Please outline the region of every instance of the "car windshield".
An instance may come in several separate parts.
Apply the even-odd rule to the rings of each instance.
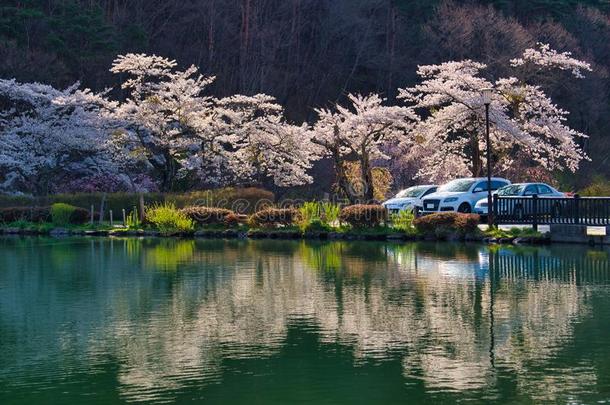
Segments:
[[[469,179],[457,179],[459,180],[454,180],[440,187],[438,191],[443,192],[467,192],[475,182],[475,180]]]
[[[512,184],[514,185],[509,185],[498,189],[497,194],[501,196],[515,196],[520,195],[523,190],[524,186],[525,185]]]
[[[396,198],[411,198],[418,197],[424,193],[428,188],[429,187],[416,186],[415,187],[411,187],[401,191],[396,195]]]

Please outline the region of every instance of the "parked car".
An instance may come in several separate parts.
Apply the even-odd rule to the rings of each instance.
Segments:
[[[531,197],[537,194],[539,198],[562,198],[566,195],[547,184],[543,183],[515,183],[498,189],[494,194],[505,197]],[[524,204],[519,199],[513,203],[503,204],[499,207],[501,214],[509,214],[514,215],[519,218],[531,214],[532,208],[532,204]],[[561,208],[560,203],[555,204],[540,204],[540,214],[558,214]],[[475,204],[474,212],[485,217],[488,213],[488,203],[487,198],[483,198]]]
[[[381,204],[388,210],[389,214],[396,214],[401,211],[406,210],[413,211],[416,207],[421,206],[421,199],[426,196],[436,191],[438,187],[437,185],[422,185],[418,186],[414,186],[400,191],[392,198]]]
[[[474,206],[479,200],[487,195],[487,178],[461,178],[449,182],[439,187],[437,191],[423,198],[422,203],[421,214],[427,214],[437,212],[454,211],[466,213],[473,213]],[[496,190],[510,184],[509,180],[502,178],[494,178],[491,179],[491,189]]]

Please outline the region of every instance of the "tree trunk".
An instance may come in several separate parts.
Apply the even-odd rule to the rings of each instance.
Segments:
[[[388,59],[387,74],[387,85],[386,94],[392,94],[395,90],[393,84],[393,72],[395,55],[396,41],[396,26],[397,14],[396,5],[394,0],[390,0],[388,6],[388,17],[386,39],[387,55]]]
[[[327,150],[331,155],[335,169],[335,175],[338,191],[343,193],[348,200],[350,204],[354,204],[358,202],[360,196],[356,194],[353,186],[349,179],[345,166],[347,159],[341,152],[341,146],[339,140],[339,130],[336,125],[334,128],[334,142],[323,142],[317,141],[314,137],[313,141]]]
[[[214,59],[215,55],[215,29],[214,25],[215,21],[215,17],[214,2],[210,2],[209,9],[208,35],[208,64],[211,65]]]
[[[482,177],[482,165],[481,154],[479,146],[478,136],[476,134],[471,136],[470,143],[471,150],[472,166],[472,173],[473,177]]]
[[[338,185],[340,190],[344,193],[350,204],[354,204],[358,202],[358,196],[354,192],[353,188],[349,180],[342,160],[338,152],[333,153],[333,158],[335,166],[336,176]]]
[[[241,11],[240,43],[240,55],[239,59],[240,71],[239,83],[241,92],[246,89],[246,72],[248,64],[250,61],[248,57],[250,38],[251,3],[251,0],[242,0]]]
[[[162,177],[161,191],[165,192],[172,191],[174,183],[175,173],[176,169],[175,168],[175,162],[169,150],[165,150],[163,153],[165,161],[162,167],[163,172]]]
[[[362,155],[360,160],[361,178],[363,189],[363,198],[365,203],[371,203],[374,199],[374,185],[372,169],[369,161],[368,155],[364,149],[361,151]]]

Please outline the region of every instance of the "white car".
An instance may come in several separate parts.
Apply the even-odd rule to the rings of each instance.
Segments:
[[[466,213],[472,213],[476,203],[481,199],[487,195],[487,178],[463,178],[454,180],[439,187],[437,191],[423,198],[420,213],[427,214],[438,212],[454,211]],[[509,180],[502,178],[494,178],[491,179],[491,189],[493,191],[510,184]]]
[[[531,197],[536,194],[541,198],[562,198],[566,195],[547,184],[543,183],[516,183],[498,189],[494,194],[505,197]],[[529,214],[529,205],[524,206],[518,200],[513,204],[503,204],[503,210],[502,214],[513,214],[520,216]],[[475,204],[474,212],[485,217],[488,213],[488,203],[487,198],[483,198]],[[547,212],[551,214],[558,213],[561,207],[559,203],[549,207],[553,212]],[[547,208],[545,204],[539,208],[543,209]],[[542,214],[545,212],[539,212]]]
[[[414,211],[415,207],[421,206],[421,199],[437,190],[438,186],[434,185],[422,185],[418,186],[414,186],[403,190],[396,194],[397,195],[381,204],[388,210],[389,214],[396,214],[404,210]]]

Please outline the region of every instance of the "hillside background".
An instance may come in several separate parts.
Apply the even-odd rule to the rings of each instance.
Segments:
[[[204,73],[218,76],[212,90],[218,96],[240,93],[250,94],[262,92],[275,96],[286,108],[288,117],[297,122],[313,120],[313,107],[322,107],[343,99],[348,92],[380,92],[392,102],[398,88],[414,84],[417,65],[469,58],[489,64],[491,73],[498,77],[504,74],[508,61],[539,41],[548,43],[558,51],[569,51],[592,64],[595,71],[584,80],[565,82],[549,81],[549,93],[558,104],[571,112],[570,125],[590,135],[583,145],[593,160],[583,165],[578,176],[558,176],[564,187],[582,187],[597,177],[610,177],[610,93],[608,75],[610,68],[610,1],[604,0],[505,0],[454,2],[430,0],[45,0],[3,0],[0,4],[0,78],[14,77],[21,81],[38,81],[62,87],[77,81],[94,90],[115,87],[117,83],[108,70],[115,55],[128,52],[154,53],[176,59],[181,66],[196,64]]]

